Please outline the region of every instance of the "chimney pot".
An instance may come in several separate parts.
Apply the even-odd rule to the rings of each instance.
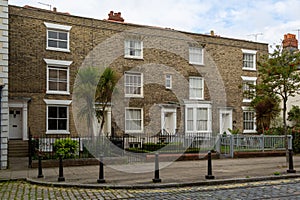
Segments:
[[[108,14],[108,19],[109,21],[113,21],[124,22],[124,18],[121,17],[121,12],[115,13],[113,11],[109,11],[111,12]]]
[[[55,7],[53,7],[53,12],[57,12],[57,8]]]
[[[284,39],[282,43],[283,44],[283,48],[293,48],[298,49],[298,39],[297,41],[296,36],[295,34],[291,34],[289,33],[284,35]]]

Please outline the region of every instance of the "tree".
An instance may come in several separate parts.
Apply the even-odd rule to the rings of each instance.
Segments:
[[[291,109],[288,113],[288,118],[287,118],[288,120],[293,122],[295,127],[300,127],[300,107],[298,106],[293,105]]]
[[[264,131],[270,128],[271,121],[275,119],[278,115],[280,111],[279,106],[279,101],[278,97],[274,96],[275,95],[271,96],[266,95],[263,91],[258,91],[258,93],[253,100],[252,99],[251,105],[254,109],[256,114],[257,130],[263,134],[264,134]]]
[[[258,67],[260,82],[258,85],[258,89],[260,89],[264,91],[271,96],[275,94],[275,95],[279,96],[282,102],[283,125],[284,127],[285,142],[287,157],[288,155],[288,144],[286,116],[287,112],[287,102],[289,98],[299,94],[300,88],[300,77],[297,71],[300,64],[300,52],[291,51],[286,49],[282,49],[281,47],[277,46],[273,53],[271,53],[268,57],[264,57],[262,61],[258,63]]]
[[[102,132],[105,122],[105,111],[107,107],[111,101],[111,97],[118,79],[118,78],[115,72],[110,68],[106,68],[100,78],[99,82],[98,82],[95,96],[95,100],[98,104],[100,108],[96,110],[96,114],[98,121],[100,124],[100,133]]]
[[[75,83],[74,92],[75,97],[80,100],[80,106],[77,118],[78,117],[86,121],[87,125],[88,134],[90,137],[93,136],[93,120],[95,115],[94,108],[95,94],[96,86],[97,86],[100,75],[98,74],[100,74],[98,69],[94,67],[86,67],[80,69],[77,74],[77,82]]]

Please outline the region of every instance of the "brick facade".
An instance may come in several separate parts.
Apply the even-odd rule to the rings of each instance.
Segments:
[[[236,128],[243,129],[243,112],[242,107],[248,105],[243,103],[242,84],[242,76],[257,77],[257,71],[242,70],[243,60],[243,54],[242,49],[255,50],[257,58],[268,52],[267,44],[227,38],[216,36],[174,31],[174,30],[101,20],[79,17],[61,13],[38,9],[9,6],[10,42],[10,54],[9,95],[10,99],[28,99],[28,126],[34,135],[46,135],[46,119],[47,106],[44,100],[72,100],[73,87],[77,72],[81,66],[94,66],[107,65],[113,69],[120,75],[129,70],[134,69],[143,73],[144,80],[150,83],[144,85],[144,98],[132,98],[129,102],[130,106],[143,108],[144,118],[144,126],[151,124],[155,127],[160,127],[160,110],[156,111],[157,117],[150,116],[149,112],[151,109],[159,109],[166,104],[174,104],[177,111],[177,131],[183,133],[185,129],[185,103],[189,102],[188,85],[184,81],[188,82],[190,76],[199,76],[204,77],[204,99],[200,101],[192,101],[197,104],[209,102],[212,106],[212,132],[219,132],[220,108],[232,110],[232,121],[236,122]],[[70,88],[70,95],[46,94],[47,66],[44,59],[73,61],[69,68]],[[63,25],[72,27],[69,33],[70,52],[51,51],[46,49],[47,29],[44,22]],[[124,39],[137,37],[143,41],[143,59],[132,59],[124,58]],[[189,65],[188,50],[190,45],[204,46],[204,65]],[[69,120],[69,129],[72,136],[77,135],[72,110],[73,102],[70,107]],[[164,76],[167,72],[173,75],[173,90],[165,89],[164,84]],[[115,134],[119,135],[123,134],[122,128],[113,121],[119,117],[113,114],[112,124]],[[175,90],[179,92],[180,99],[176,98]],[[152,107],[158,104],[157,108]]]

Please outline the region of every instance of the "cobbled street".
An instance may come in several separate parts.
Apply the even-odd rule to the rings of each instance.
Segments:
[[[66,188],[52,187],[36,185],[32,185],[26,182],[20,181],[16,181],[0,182],[0,199],[4,200],[17,199],[58,199],[65,199],[63,200],[74,199],[184,199],[188,200],[197,199],[270,199],[300,199],[300,178],[296,179],[270,181],[236,184],[213,186],[202,186],[173,188],[133,190],[135,189],[94,189],[72,188]]]

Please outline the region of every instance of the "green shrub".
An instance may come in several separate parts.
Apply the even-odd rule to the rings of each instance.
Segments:
[[[296,129],[295,127],[292,131],[293,143],[292,142],[293,148],[293,152],[296,153],[300,153],[300,129],[298,128]]]
[[[60,139],[56,140],[54,144],[53,145],[54,150],[56,157],[59,157],[61,155],[63,159],[70,158],[75,158],[78,154],[79,146],[78,141],[74,140],[71,139],[71,138],[68,138],[64,139]]]

